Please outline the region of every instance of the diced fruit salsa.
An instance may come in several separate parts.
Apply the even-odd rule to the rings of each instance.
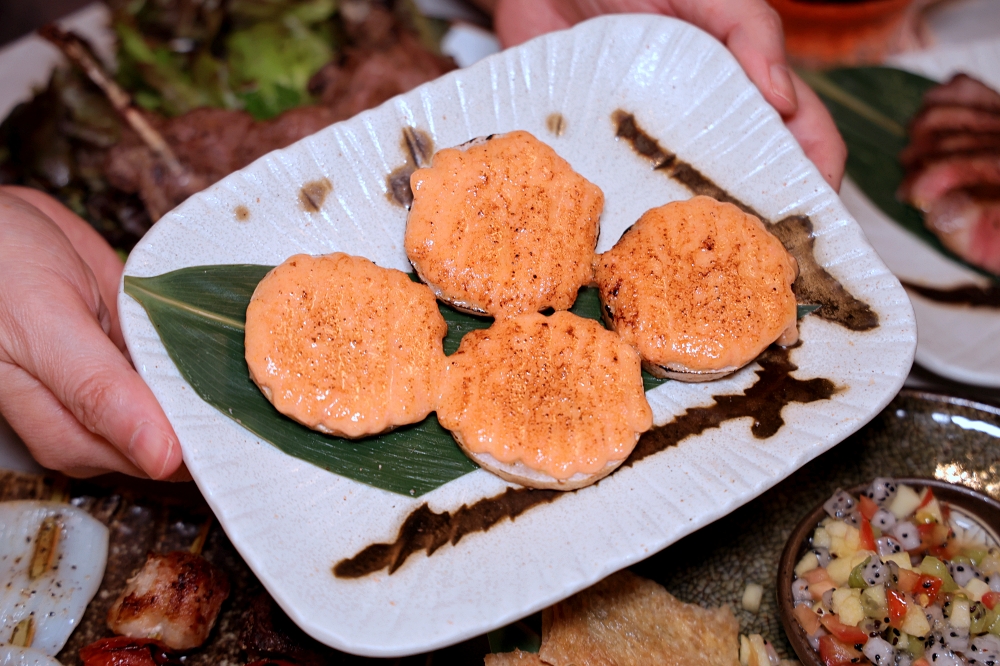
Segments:
[[[818,524],[810,540],[810,548],[797,563],[792,588],[796,617],[826,666],[869,663],[880,666],[1000,666],[1000,548],[980,531],[954,530],[951,506],[935,497],[930,487],[919,489],[879,477],[857,498],[840,489],[823,505],[828,515]]]

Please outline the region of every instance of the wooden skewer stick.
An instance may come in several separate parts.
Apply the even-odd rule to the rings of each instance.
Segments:
[[[189,552],[196,555],[201,555],[205,545],[210,529],[212,525],[214,516],[210,514],[199,530],[199,533],[190,547]]]
[[[32,646],[35,633],[35,625],[32,617],[28,617],[23,619],[14,627],[10,641],[10,645],[27,648]]]
[[[115,82],[98,60],[85,40],[75,33],[64,31],[54,24],[49,23],[38,30],[39,34],[57,47],[93,81],[105,94],[113,106],[153,152],[166,166],[172,175],[183,180],[187,175],[187,171],[161,135],[132,103],[130,95]]]

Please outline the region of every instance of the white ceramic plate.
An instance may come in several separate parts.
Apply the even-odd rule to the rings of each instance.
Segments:
[[[162,219],[132,252],[125,273],[146,277],[193,265],[236,263],[276,264],[294,253],[352,252],[392,268],[410,270],[402,245],[406,211],[387,200],[386,175],[405,161],[401,129],[410,126],[426,131],[437,146],[453,146],[480,135],[525,128],[548,142],[582,174],[602,187],[607,198],[598,250],[605,251],[644,210],[690,194],[616,139],[611,114],[618,109],[630,111],[659,142],[770,219],[805,213],[816,226],[816,257],[838,280],[879,314],[881,326],[860,334],[810,315],[801,324],[802,346],[791,353],[799,378],[827,377],[842,389],[832,399],[784,408],[785,425],[770,439],[754,439],[749,418],[735,419],[620,471],[599,484],[568,495],[427,555],[417,552],[398,570],[346,581],[332,576],[331,566],[374,542],[392,542],[405,517],[424,502],[438,513],[502,493],[509,485],[482,469],[414,500],[344,479],[283,454],[200,400],[178,373],[140,305],[124,293],[118,297],[123,326],[133,359],[176,428],[188,467],[234,544],[277,601],[301,627],[319,640],[346,651],[379,657],[416,653],[475,636],[544,607],[660,549],[748,501],[863,425],[895,395],[910,367],[915,341],[912,309],[900,285],[865,241],[859,228],[731,56],[715,39],[681,21],[647,16],[615,16],[594,20],[535,40],[448,75],[264,158],[195,196]],[[757,380],[752,366],[721,382],[695,385],[670,382],[649,393],[657,424],[665,424],[689,407],[712,405],[712,394],[739,393]],[[326,177],[334,187],[320,213],[304,213],[297,199],[302,184]],[[565,133],[558,137],[547,130],[546,118],[563,113]],[[238,222],[233,209],[248,206],[249,221]]]
[[[918,327],[917,363],[940,375],[962,382],[1000,388],[1000,347],[995,343],[1000,337],[1000,310],[943,304],[914,294],[912,300]],[[989,280],[939,253],[901,227],[873,204],[854,183],[847,181],[842,189],[843,203],[859,222],[873,246],[895,275],[906,281],[945,289],[967,284],[986,285]],[[1000,39],[896,56],[890,64],[943,82],[959,71],[978,77],[996,89],[1000,89]]]

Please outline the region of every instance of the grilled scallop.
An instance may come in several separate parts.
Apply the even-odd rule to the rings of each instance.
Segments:
[[[572,306],[579,288],[592,281],[592,259],[596,245],[603,202],[602,190],[578,174],[553,149],[522,130],[503,135],[495,135],[436,153],[430,167],[416,170],[410,178],[414,197],[405,232],[405,250],[420,277],[439,298],[464,311],[501,317],[551,308],[562,311]]]
[[[462,449],[479,465],[510,481],[533,487],[569,490],[591,484],[617,468],[634,448],[640,434],[652,426],[652,414],[643,390],[639,357],[630,346],[596,322],[563,311],[547,317],[534,312],[495,322],[489,329],[467,333],[457,352],[448,358],[437,412],[440,423],[450,430]]]
[[[445,359],[441,343],[448,330],[431,291],[399,271],[381,268],[367,259],[336,253],[324,256],[295,255],[269,273],[257,287],[246,312],[246,357],[252,378],[279,411],[310,428],[346,438],[363,437],[422,420],[434,409],[435,385]]]
[[[757,218],[728,203],[721,203],[709,197],[700,196],[648,210],[622,237],[612,249],[597,257],[595,272],[606,322],[640,353],[644,366],[652,375],[690,381],[704,381],[723,377],[750,362],[773,342],[788,346],[797,340],[796,301],[791,288],[798,272],[795,260]]]

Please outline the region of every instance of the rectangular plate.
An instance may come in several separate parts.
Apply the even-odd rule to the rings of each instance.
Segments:
[[[815,229],[815,257],[847,290],[870,306],[880,321],[875,329],[857,333],[812,314],[801,321],[802,346],[790,351],[796,379],[829,378],[839,391],[830,399],[780,409],[785,424],[764,440],[752,436],[753,417],[730,420],[619,470],[603,482],[532,508],[435,550],[416,552],[392,575],[385,569],[354,579],[334,577],[331,567],[374,543],[392,543],[405,519],[426,503],[423,517],[449,512],[515,488],[482,469],[414,499],[363,485],[286,456],[198,398],[175,368],[141,306],[125,294],[118,296],[122,323],[132,357],[174,424],[190,471],[233,542],[276,600],[309,634],[341,650],[373,656],[397,656],[425,651],[483,633],[551,604],[660,549],[750,500],[863,425],[895,395],[910,367],[916,338],[912,310],[903,290],[868,245],[857,225],[723,45],[691,25],[660,16],[605,16],[527,43],[450,74],[263,158],[191,198],[162,219],[133,251],[125,273],[143,278],[194,265],[251,263],[275,265],[292,254],[342,251],[365,256],[383,266],[410,271],[402,245],[406,210],[390,200],[387,176],[407,161],[403,128],[424,131],[437,147],[453,146],[478,136],[524,128],[548,143],[606,194],[598,251],[605,251],[646,210],[692,193],[635,152],[627,139],[617,139],[613,113],[624,109],[661,145],[769,220],[807,214]],[[712,406],[714,395],[738,395],[758,382],[757,363],[727,379],[705,384],[666,383],[648,393],[659,433],[671,438],[670,422],[690,408]],[[299,200],[302,185],[325,178],[333,184],[318,213],[305,210]]]

